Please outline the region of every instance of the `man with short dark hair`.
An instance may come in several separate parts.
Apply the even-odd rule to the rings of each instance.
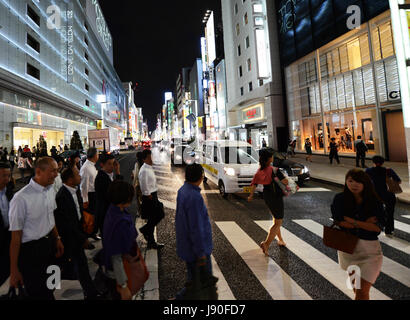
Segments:
[[[42,157],[36,162],[35,171],[35,175],[28,185],[16,194],[10,203],[9,215],[10,229],[12,233],[12,238],[10,248],[10,287],[18,287],[23,284],[30,299],[49,300],[54,300],[53,289],[47,286],[47,280],[50,276],[47,272],[47,268],[53,264],[53,254],[58,258],[62,256],[64,252],[64,247],[55,225],[54,212],[56,208],[55,193],[52,186],[57,175],[58,169],[56,161],[49,157]],[[53,252],[56,248],[57,253]]]
[[[65,250],[63,260],[67,264],[71,261],[74,266],[74,270],[78,270],[78,278],[83,289],[85,300],[96,299],[100,296],[94,285],[89,273],[88,262],[83,249],[92,249],[95,247],[87,241],[88,236],[84,232],[82,226],[83,219],[82,206],[82,201],[78,186],[81,182],[81,177],[77,168],[75,167],[64,169],[61,175],[63,185],[57,194],[56,199],[57,207],[54,213],[56,225],[60,233]]]
[[[81,168],[80,172],[81,178],[81,182],[80,186],[81,190],[81,194],[84,202],[84,208],[92,215],[96,216],[96,201],[95,182],[98,172],[96,166],[99,157],[98,152],[96,148],[90,148],[87,152],[87,160]],[[91,236],[94,240],[100,240],[100,237],[96,236],[98,226],[95,222],[93,233]]]
[[[10,166],[6,163],[0,162],[0,287],[7,280],[10,274],[10,267],[9,250],[11,238],[11,232],[8,231],[9,225],[9,204],[13,196],[14,183],[11,180],[11,173]]]
[[[177,246],[177,253],[180,258],[186,262],[188,275],[188,281],[191,281],[196,267],[203,267],[212,276],[212,270],[211,255],[213,247],[212,238],[212,230],[208,212],[201,194],[201,190],[199,186],[203,183],[204,171],[202,166],[198,164],[193,164],[186,167],[186,180],[184,185],[179,189],[177,197],[177,206],[175,222]],[[184,289],[177,294],[177,299],[181,299],[186,291]]]
[[[162,249],[165,245],[156,242],[154,235],[155,227],[164,217],[164,212],[162,203],[158,199],[157,193],[158,189],[155,174],[151,164],[153,164],[151,151],[147,149],[143,151],[142,156],[144,163],[139,172],[139,182],[142,194],[141,215],[143,219],[148,219],[147,224],[139,229],[147,241],[147,249]]]
[[[120,165],[113,155],[107,154],[100,156],[101,168],[102,168],[98,173],[95,180],[96,204],[96,213],[97,227],[96,231],[100,230],[101,237],[103,237],[103,228],[105,216],[110,204],[108,194],[108,190],[111,184],[115,180],[123,180],[123,178],[120,174]]]

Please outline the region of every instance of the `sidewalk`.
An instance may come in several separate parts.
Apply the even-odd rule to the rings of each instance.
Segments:
[[[356,168],[355,158],[340,158],[341,163],[339,166],[335,160],[331,166],[328,156],[312,155],[312,163],[306,161],[306,154],[296,154],[296,156],[290,159],[301,163],[305,165],[309,168],[310,174],[312,179],[315,180],[334,183],[339,185],[344,186],[346,173],[351,169]],[[405,203],[410,204],[410,192],[408,163],[386,162],[384,166],[393,169],[399,176],[403,182],[402,182],[401,186],[403,190],[402,194],[397,195],[398,200]],[[372,167],[374,163],[370,160],[366,160],[366,167]]]

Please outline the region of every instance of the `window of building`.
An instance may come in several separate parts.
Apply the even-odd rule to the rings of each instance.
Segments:
[[[234,7],[234,13],[237,14],[238,14],[238,10],[239,12],[238,8],[238,4],[236,3]]]
[[[89,59],[89,57],[86,51],[84,54],[85,59],[88,61]]]
[[[263,8],[262,4],[253,4],[253,12],[256,13],[263,13]]]
[[[86,67],[85,69],[85,73],[88,77],[89,75],[89,71]]]
[[[369,64],[370,62],[370,52],[369,47],[368,34],[365,34],[359,37],[361,56],[362,60],[362,64],[363,66]]]
[[[239,77],[242,77],[243,75],[243,73],[242,66],[239,66]]]
[[[236,26],[236,33],[238,37],[240,33],[240,27],[239,22]]]
[[[254,25],[257,26],[262,26],[264,25],[264,21],[263,17],[258,17],[260,16],[254,18]]]
[[[84,27],[88,32],[89,30],[88,26],[86,22],[84,22]]]
[[[244,89],[242,86],[240,89],[241,96],[245,95],[244,94]]]
[[[249,14],[245,13],[244,18],[244,25],[247,25],[248,23],[248,15]]]
[[[241,47],[239,44],[238,49],[238,56],[241,56]]]
[[[84,37],[84,41],[87,46],[89,45],[87,37]]]
[[[358,38],[348,43],[347,44],[348,57],[349,63],[349,69],[352,70],[359,68],[362,66],[362,62],[360,50],[360,42]]]
[[[40,17],[36,12],[31,6],[27,4],[27,15],[36,25],[40,26]]]
[[[252,70],[251,59],[249,59],[251,58],[247,59],[247,70],[250,71]]]
[[[259,86],[263,86],[264,84],[264,80],[263,79],[259,79]]]
[[[251,82],[250,81],[248,85],[249,87],[249,92],[253,91],[253,83]]]
[[[390,22],[384,24],[379,27],[380,41],[383,59],[385,59],[395,54],[394,47],[391,24]]]
[[[87,105],[89,108],[90,105],[89,100],[85,100],[86,107]]]
[[[250,40],[248,35],[245,40],[246,49],[247,48],[251,47],[250,46]]]
[[[32,76],[32,77],[37,79],[40,80],[40,70],[35,67],[32,65],[28,63],[27,64],[27,71],[26,71],[28,75]]]
[[[27,32],[27,44],[32,48],[39,53],[40,53],[40,43],[33,37],[29,34]]]
[[[86,82],[85,84],[85,90],[88,91],[89,91],[89,86]]]

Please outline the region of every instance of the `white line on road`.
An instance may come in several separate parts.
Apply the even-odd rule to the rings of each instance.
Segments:
[[[346,284],[347,275],[346,271],[342,270],[338,264],[315,248],[293,234],[286,229],[282,227],[281,232],[285,242],[287,243],[287,248],[291,251],[333,285],[345,294],[352,299],[354,299],[354,292],[348,288]],[[391,300],[390,298],[372,286],[370,293],[370,297],[374,300]],[[272,224],[272,221],[255,221],[262,229],[268,232]]]
[[[300,188],[298,192],[331,192],[331,190],[323,188]]]
[[[217,283],[218,291],[218,300],[236,300],[236,299],[231,290],[219,267],[213,255],[211,255],[213,275],[219,279]]]
[[[176,204],[175,202],[171,202],[167,200],[161,199],[158,200],[163,203],[164,207],[169,209],[176,210]]]
[[[395,220],[394,223],[395,229],[397,229],[407,233],[410,233],[410,225],[403,223],[399,221]]]
[[[382,272],[401,283],[410,288],[410,269],[384,256],[383,259]],[[320,224],[310,219],[306,220],[293,220],[293,221],[309,231],[313,233],[322,238],[323,236],[323,225]]]
[[[260,247],[234,222],[216,222],[216,224],[257,278],[274,300],[311,300],[311,298],[296,282],[269,257],[264,256]]]
[[[410,219],[410,215],[403,215],[402,217],[407,218],[405,219]]]

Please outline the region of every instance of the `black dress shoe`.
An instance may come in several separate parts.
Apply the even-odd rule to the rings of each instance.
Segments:
[[[139,230],[142,234],[143,235],[145,240],[148,242],[150,242],[148,234],[146,233],[144,227],[140,228]]]
[[[147,246],[147,250],[153,249],[158,250],[163,248],[164,246],[165,245],[160,243],[154,242],[150,243],[148,243]]]

